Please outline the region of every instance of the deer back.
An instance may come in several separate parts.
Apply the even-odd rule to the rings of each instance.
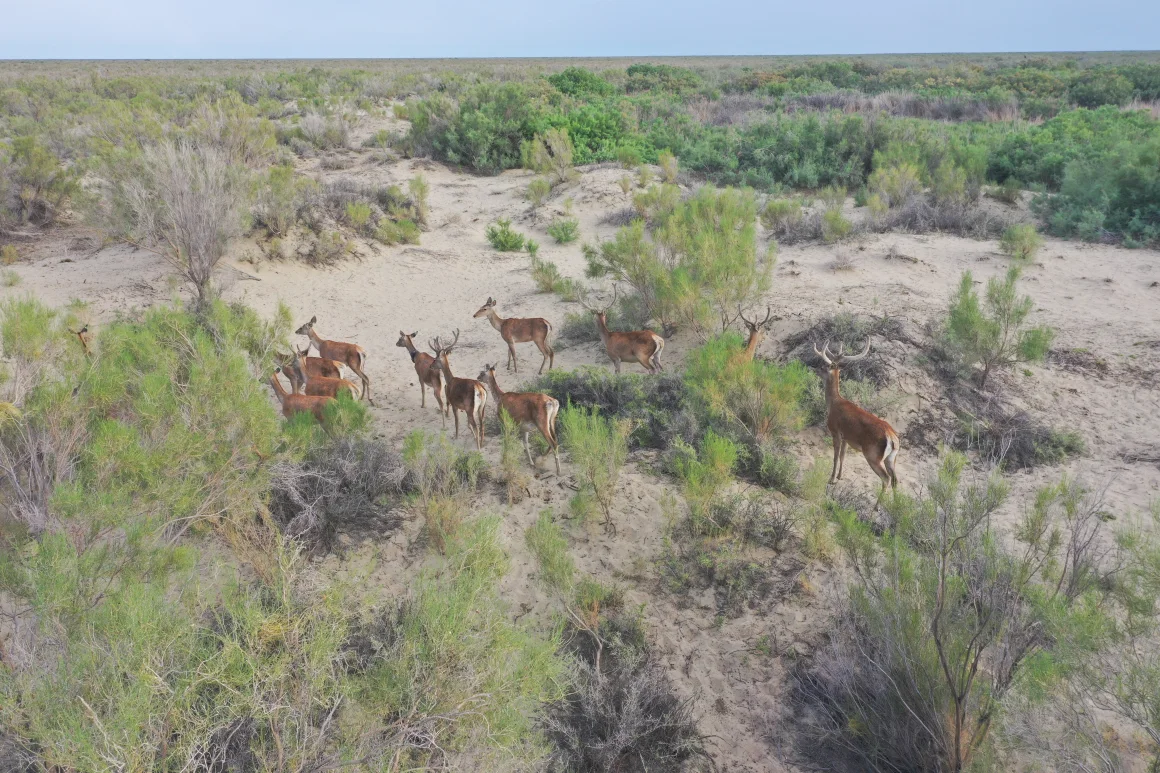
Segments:
[[[550,330],[550,324],[543,318],[510,318],[503,321],[501,325],[501,337],[506,341],[517,343],[545,340]]]
[[[358,387],[352,382],[343,378],[313,377],[306,381],[305,394],[309,396],[319,396],[336,397],[340,391],[345,390],[349,392],[352,397],[358,395]]]
[[[555,399],[546,394],[538,393],[527,393],[505,392],[501,398],[500,403],[501,407],[510,415],[512,419],[522,424],[537,424],[539,417]]]
[[[663,344],[663,340],[658,334],[648,330],[617,332],[608,331],[606,339],[606,348],[610,355],[614,355],[621,359],[646,359],[656,353]]]
[[[440,371],[433,367],[435,357],[423,352],[418,352],[414,359],[414,365],[417,375],[421,382],[433,387],[437,387],[441,385],[442,377]]]
[[[849,400],[838,396],[832,403],[828,412],[826,424],[830,431],[839,435],[851,446],[859,450],[870,448],[882,443],[887,437],[897,442],[897,435],[890,424]]]

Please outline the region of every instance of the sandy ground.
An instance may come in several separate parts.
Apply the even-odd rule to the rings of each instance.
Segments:
[[[629,202],[616,183],[625,171],[610,166],[589,168],[536,214],[522,196],[530,174],[517,170],[494,177],[471,177],[426,161],[383,162],[381,151],[349,151],[349,168],[323,172],[318,158],[301,162],[302,171],[325,180],[349,177],[366,184],[403,183],[421,170],[431,185],[431,227],[418,246],[385,247],[359,240],[357,258],[330,270],[316,270],[294,261],[241,262],[260,250],[244,239],[233,247],[221,277],[226,299],[244,301],[267,315],[285,301],[299,324],[317,314],[317,331],[325,338],[357,342],[367,350],[376,432],[395,442],[415,428],[442,431],[433,400],[421,410],[416,377],[406,352],[393,346],[401,330],[418,331],[417,344],[459,328],[462,337],[451,360],[457,374],[474,377],[485,362],[504,362],[507,348],[486,320],[471,317],[489,295],[496,298],[501,316],[543,316],[557,325],[578,307],[534,290],[526,254],[498,254],[485,242],[484,226],[502,216],[541,243],[541,257],[556,262],[565,276],[583,277],[580,243],[557,246],[544,230],[570,197],[586,242],[611,238],[616,229],[600,220]],[[648,472],[652,456],[634,454],[620,485],[616,538],[588,525],[571,525],[572,552],[581,571],[622,584],[629,605],[642,605],[650,633],[681,694],[690,697],[719,770],[752,771],[784,770],[775,742],[782,687],[795,656],[819,643],[842,576],[837,568],[766,556],[784,577],[784,591],[736,619],[719,620],[711,593],[679,600],[661,591],[652,564],[661,549],[666,520],[660,504],[676,487]],[[1065,465],[1011,475],[1012,496],[1004,512],[1008,524],[1038,488],[1065,472],[1106,491],[1108,507],[1125,518],[1160,496],[1160,464],[1133,459],[1160,456],[1160,298],[1160,252],[1049,240],[1022,286],[1037,302],[1036,318],[1057,328],[1056,349],[1086,349],[1090,366],[1050,364],[1003,376],[1020,405],[1056,426],[1081,432],[1087,453]],[[816,245],[782,248],[768,301],[779,319],[759,354],[778,358],[783,337],[837,311],[900,316],[920,338],[927,323],[941,316],[961,271],[969,268],[982,283],[1008,266],[994,241],[889,234],[834,247]],[[66,226],[20,247],[27,259],[13,268],[22,283],[0,290],[0,297],[28,292],[55,306],[82,299],[95,324],[180,294],[165,264],[149,253],[120,245],[101,248],[97,237],[79,226]],[[545,506],[564,514],[573,491],[566,454],[563,479],[548,473],[530,483],[528,498],[504,512],[503,536],[514,567],[501,588],[514,616],[549,623],[554,603],[534,580],[535,565],[524,544],[523,533]],[[371,598],[398,596],[428,556],[416,542],[422,527],[411,517],[399,532],[316,564],[319,581],[356,580]],[[918,349],[900,347],[894,387],[903,397],[890,420],[904,438],[899,467],[903,487],[914,489],[938,462],[932,449],[907,447],[907,428],[926,411],[945,409],[945,400],[915,362]],[[608,364],[596,345],[559,351],[556,368]],[[519,346],[520,376],[499,370],[501,385],[510,388],[535,372],[541,358],[531,343]],[[804,461],[829,456],[829,440],[816,427],[800,434],[798,452]],[[873,492],[877,480],[856,454],[847,467],[847,484]],[[664,361],[673,368],[697,340],[680,333],[665,346]],[[480,512],[503,508],[498,493],[489,492],[477,503]],[[835,272],[831,265],[839,251],[853,258],[853,269]],[[916,262],[885,259],[891,246]],[[756,648],[762,636],[770,637],[772,657]],[[490,439],[485,454],[498,462],[498,443]]]

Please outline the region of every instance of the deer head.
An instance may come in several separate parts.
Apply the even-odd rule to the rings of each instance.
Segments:
[[[487,315],[496,305],[496,301],[490,295],[485,303],[478,311],[474,313],[473,317],[478,318]]]
[[[409,348],[414,345],[412,339],[418,335],[418,331],[408,334],[403,331],[400,331],[400,336],[396,343],[397,347]]]
[[[295,331],[295,334],[300,335],[309,335],[313,327],[317,321],[317,316],[312,316],[311,320],[303,325]]]

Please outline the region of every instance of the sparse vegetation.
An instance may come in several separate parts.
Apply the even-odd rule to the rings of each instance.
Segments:
[[[553,221],[547,228],[548,234],[559,244],[567,244],[576,241],[579,237],[579,221],[575,218],[560,218]]]
[[[541,177],[536,177],[529,184],[526,193],[526,198],[531,202],[534,207],[540,207],[544,205],[551,193],[551,183],[547,178]]]
[[[582,515],[593,509],[598,509],[604,519],[603,524],[610,529],[615,529],[612,519],[612,511],[621,469],[627,457],[627,441],[632,428],[629,420],[604,418],[595,408],[570,406],[561,411],[559,420],[562,442],[570,454],[582,486],[573,501],[573,509]]]

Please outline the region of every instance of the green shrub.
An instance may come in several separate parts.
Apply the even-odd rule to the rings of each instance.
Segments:
[[[539,243],[529,238],[525,243],[525,249],[530,257],[535,261],[537,257],[539,248]]]
[[[554,520],[551,509],[544,509],[540,514],[536,522],[525,531],[525,541],[535,557],[540,568],[540,578],[547,587],[567,595],[572,591],[575,572],[574,564],[568,552],[568,544],[560,525]]]
[[[345,220],[356,232],[363,233],[368,230],[371,226],[372,211],[369,205],[361,202],[349,202],[345,208]]]
[[[538,133],[521,149],[524,167],[548,178],[551,184],[558,185],[573,179],[578,175],[573,166],[574,146],[567,129],[556,128],[547,130],[543,135]]]
[[[711,530],[720,525],[714,524],[709,509],[733,478],[733,471],[737,464],[740,452],[737,446],[730,440],[709,431],[701,440],[699,452],[689,448],[686,453],[679,453],[675,459],[675,471],[683,482],[683,492],[694,522],[701,525],[699,531]]]
[[[742,430],[752,443],[762,445],[778,441],[801,426],[802,417],[799,406],[810,381],[810,372],[798,362],[781,365],[757,359],[745,359],[741,335],[728,331],[689,353],[686,360],[686,380],[692,390],[704,404],[710,415],[727,426]]]
[[[532,254],[531,276],[539,292],[546,293],[555,291],[562,278],[556,264],[552,262],[539,260]]]
[[[827,209],[840,209],[844,206],[847,195],[847,191],[845,187],[836,185],[831,185],[820,189],[817,194],[819,200],[822,201]]]
[[[853,229],[853,224],[845,218],[840,209],[834,208],[825,210],[822,216],[822,239],[827,243],[833,243],[841,240],[849,236]]]
[[[427,226],[429,214],[429,200],[430,187],[425,177],[421,174],[418,174],[407,183],[414,211],[414,223],[421,228]]]
[[[317,184],[308,178],[298,176],[291,165],[279,165],[271,168],[263,184],[259,186],[255,201],[251,211],[255,224],[264,228],[270,236],[285,236],[302,216],[310,197],[318,188]]]
[[[529,184],[526,193],[526,198],[531,202],[534,207],[541,207],[545,203],[551,192],[551,184],[548,179],[541,177],[536,177]]]
[[[632,429],[631,422],[624,419],[606,419],[594,408],[569,406],[561,412],[559,420],[563,444],[570,454],[581,484],[581,494],[595,503],[603,515],[605,527],[615,533],[615,526],[612,521],[612,510],[621,469],[627,457],[627,441]]]
[[[553,237],[558,244],[567,244],[572,242],[579,238],[579,221],[575,218],[562,218],[555,220],[548,226],[547,231],[549,235]]]
[[[15,245],[8,244],[0,247],[0,265],[7,266],[13,265],[19,261],[19,254]]]
[[[21,283],[22,279],[18,273],[10,269],[6,269],[0,272],[0,286],[7,288],[17,287]]]
[[[584,68],[572,66],[565,69],[548,77],[547,80],[561,92],[574,97],[606,96],[610,95],[616,90],[613,85],[599,76]]]
[[[486,228],[485,234],[488,241],[494,249],[503,252],[516,252],[523,249],[527,238],[511,228],[511,221],[506,219],[500,219]]]
[[[946,330],[947,339],[962,362],[967,365],[982,365],[980,385],[984,386],[991,371],[1017,363],[1043,361],[1054,337],[1054,331],[1047,326],[1028,328],[1026,322],[1035,305],[1029,296],[1018,297],[1016,284],[1020,276],[1020,269],[1013,265],[1002,279],[996,277],[988,280],[985,309],[973,285],[971,272],[963,272],[958,290],[951,300]]]
[[[643,161],[642,155],[637,148],[629,146],[622,146],[617,149],[616,156],[616,160],[621,164],[624,169],[634,169],[640,167]]]
[[[529,479],[524,466],[524,456],[523,436],[520,423],[516,421],[502,407],[497,409],[500,426],[500,472],[505,488],[507,502],[509,506],[521,500],[527,490]]]
[[[1068,91],[1068,95],[1072,102],[1080,107],[1095,108],[1105,105],[1119,106],[1125,104],[1133,97],[1133,83],[1121,74],[1102,68],[1087,71],[1073,81]]]
[[[657,159],[657,163],[661,170],[661,176],[664,183],[672,185],[677,182],[679,168],[677,158],[670,152],[666,150],[659,153]]]
[[[339,231],[329,231],[320,235],[313,245],[307,257],[307,262],[314,266],[327,266],[332,265],[344,259],[353,252],[353,246]]]
[[[9,211],[19,222],[45,225],[53,222],[66,203],[81,191],[77,167],[66,168],[60,159],[35,136],[18,136],[11,140],[7,160],[0,154],[0,219]],[[11,201],[4,195],[6,183],[12,187]]]
[[[783,234],[801,221],[803,213],[800,201],[793,199],[770,199],[762,211],[761,219],[765,228],[779,234]]]
[[[1022,184],[1015,178],[1009,177],[1000,185],[992,189],[989,195],[1010,205],[1015,205],[1021,200],[1022,194]]]
[[[1034,226],[1030,224],[1012,225],[1004,232],[1000,242],[1000,248],[1003,253],[1019,261],[1032,261],[1043,244],[1043,239],[1039,235]]]
[[[922,188],[921,174],[918,168],[912,163],[903,162],[896,165],[876,169],[869,179],[869,186],[871,190],[881,196],[890,208],[898,207],[904,204],[912,197],[921,192]]]

